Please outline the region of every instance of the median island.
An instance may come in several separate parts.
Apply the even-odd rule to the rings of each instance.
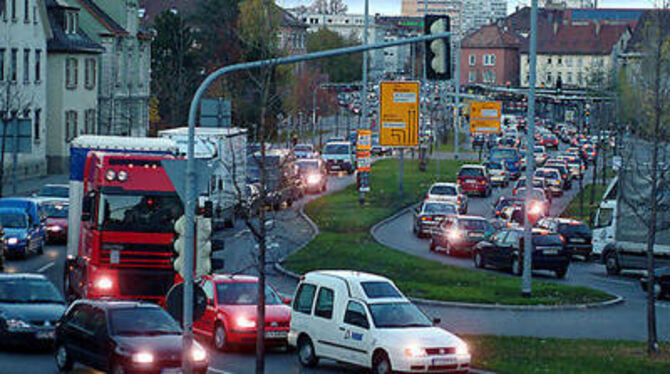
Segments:
[[[353,185],[344,190],[314,200],[305,207],[305,212],[316,224],[321,232],[312,242],[286,259],[282,266],[298,274],[318,269],[351,269],[379,274],[391,278],[409,297],[455,302],[512,305],[568,305],[601,302],[615,299],[612,295],[590,288],[563,285],[534,279],[532,298],[521,298],[521,279],[507,276],[491,271],[480,271],[442,264],[388,248],[376,242],[369,231],[372,226],[403,208],[419,201],[434,180],[436,167],[434,161],[428,162],[427,172],[420,172],[417,160],[405,160],[404,196],[398,197],[398,163],[394,158],[375,162],[371,175],[371,192],[366,195],[366,206],[360,208],[357,194]],[[441,160],[440,165],[440,181],[453,181],[462,161]]]

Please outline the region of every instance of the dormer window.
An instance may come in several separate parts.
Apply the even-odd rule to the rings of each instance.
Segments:
[[[75,34],[77,33],[78,25],[78,15],[76,12],[72,11],[66,11],[65,14],[65,33],[68,34]]]

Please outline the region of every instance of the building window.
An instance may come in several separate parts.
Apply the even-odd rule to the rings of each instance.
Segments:
[[[493,54],[489,55],[484,55],[483,58],[483,64],[486,66],[494,66],[495,64],[495,55]]]
[[[35,50],[35,70],[34,74],[35,78],[35,82],[40,82],[41,80],[41,50]]]
[[[550,65],[552,64],[552,59],[553,58],[549,57],[547,59],[547,64]]]
[[[546,82],[547,84],[551,84],[552,82],[552,73],[550,72],[548,72],[546,78]]]
[[[582,86],[583,84],[583,77],[582,72],[578,72],[577,75],[577,77],[578,85]]]
[[[87,58],[85,62],[85,87],[88,89],[94,89],[96,82],[96,60],[93,58]]]
[[[75,89],[77,85],[78,77],[78,60],[75,58],[68,58],[66,61],[66,88],[71,89]]]
[[[65,140],[67,144],[77,136],[77,111],[67,111],[65,117],[66,122],[65,125]]]
[[[11,11],[11,15],[12,21],[16,21],[17,19],[17,5],[16,0],[11,0],[11,6],[12,10]]]
[[[573,82],[573,76],[572,72],[567,72],[567,82],[568,84],[572,84]]]
[[[29,60],[30,50],[28,49],[24,49],[23,52],[23,82],[26,84],[30,82],[29,71]]]
[[[33,129],[34,136],[34,140],[39,142],[41,134],[41,109],[36,109],[34,115],[34,131]]]
[[[96,110],[94,109],[90,109],[85,111],[85,121],[84,126],[85,126],[84,130],[85,134],[95,134],[96,118]]]
[[[476,55],[472,54],[470,55],[469,56],[469,65],[471,66],[475,66],[476,62]]]
[[[572,57],[566,57],[565,60],[566,66],[568,67],[572,67]]]
[[[560,57],[557,58],[557,63],[558,65],[562,65],[562,58]]]
[[[25,23],[29,23],[29,11],[30,9],[29,0],[24,0],[24,21]]]
[[[11,68],[10,75],[10,81],[12,82],[16,82],[17,80],[18,73],[17,72],[18,68],[17,65],[18,53],[18,49],[15,48],[11,50],[11,54],[10,67]]]
[[[583,59],[582,57],[578,57],[577,62],[577,66],[579,67],[583,67]]]
[[[0,49],[0,81],[4,81],[5,79],[5,49]]]
[[[484,72],[484,76],[483,79],[484,83],[495,83],[495,71],[491,70],[487,70]]]
[[[468,81],[471,83],[475,82],[476,78],[476,72],[474,71],[469,71],[468,77]]]

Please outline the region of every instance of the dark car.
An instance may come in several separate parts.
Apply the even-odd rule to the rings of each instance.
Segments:
[[[153,373],[180,372],[183,354],[181,329],[177,323],[165,310],[154,304],[124,301],[108,301],[78,300],[71,305],[56,327],[55,356],[57,367],[62,372],[71,370],[75,362],[112,373],[130,372],[135,373]],[[203,374],[208,370],[207,352],[195,341],[190,355],[194,368],[194,373]]]
[[[472,143],[472,148],[474,149],[479,148],[484,146],[486,141],[486,135],[482,134],[476,134],[473,136]]]
[[[433,233],[430,245],[430,251],[443,251],[450,256],[458,253],[465,253],[470,254],[472,249],[475,245],[486,237],[494,232],[494,228],[492,224],[483,217],[473,216],[456,216],[458,217],[448,218],[443,221],[438,229]]]
[[[66,308],[64,298],[55,287],[45,276],[38,274],[0,274],[0,340],[3,344],[22,345],[39,345],[50,346],[54,339],[56,323],[63,314]]]
[[[266,201],[262,204],[278,211],[284,204],[290,206],[304,195],[304,186],[298,172],[294,159],[288,150],[278,149],[266,152],[264,165],[260,162],[261,157],[258,154],[248,159],[247,168],[247,177],[248,183],[255,183],[260,186],[261,169],[265,168],[265,177]]]
[[[475,246],[473,254],[474,263],[477,268],[483,268],[490,265],[497,268],[508,269],[514,274],[520,276],[523,271],[523,258],[524,246],[522,229],[511,228],[501,230]],[[570,254],[559,235],[545,230],[534,229],[532,235],[533,240],[532,265],[532,270],[553,270],[558,278],[565,278],[570,262]]]
[[[431,234],[439,225],[442,220],[449,216],[456,216],[458,213],[458,209],[456,205],[452,203],[433,201],[428,200],[423,202],[420,206],[415,209],[413,228],[413,232],[419,237],[425,236],[427,234]]]
[[[537,222],[537,227],[558,233],[565,239],[565,246],[570,252],[572,257],[576,256],[580,256],[588,261],[591,257],[593,248],[592,243],[592,232],[588,225],[581,221],[567,218],[547,217]]]
[[[655,298],[658,299],[666,298],[670,299],[670,267],[663,267],[655,269],[654,274],[654,290]],[[640,279],[642,289],[646,292],[648,285],[648,278],[649,277],[645,276]]]
[[[502,214],[504,209],[510,206],[521,205],[523,204],[523,200],[513,196],[512,197],[508,196],[500,196],[495,204],[493,204],[494,213],[495,217],[500,217]]]
[[[296,166],[298,167],[298,171],[305,187],[306,192],[317,193],[327,191],[328,173],[324,162],[319,159],[303,159],[296,161]]]

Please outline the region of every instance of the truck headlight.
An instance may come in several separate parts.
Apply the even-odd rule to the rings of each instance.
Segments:
[[[112,280],[108,277],[103,276],[97,279],[94,284],[95,288],[99,289],[100,290],[109,290],[112,288],[113,284]]]

